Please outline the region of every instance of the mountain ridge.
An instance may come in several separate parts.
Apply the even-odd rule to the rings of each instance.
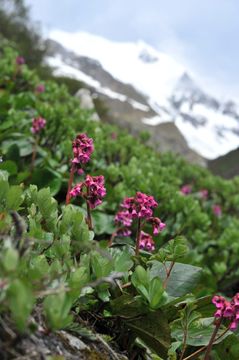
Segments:
[[[50,35],[54,50],[48,58],[49,64],[55,67],[55,73],[76,77],[85,82],[89,86],[111,106],[115,107],[121,116],[126,117],[130,115],[129,104],[134,108],[137,113],[138,119],[132,122],[141,128],[143,123],[151,133],[157,132],[156,128],[160,127],[164,123],[172,123],[182,135],[191,150],[200,154],[201,158],[214,159],[225,154],[239,146],[239,109],[237,104],[232,101],[221,102],[215,97],[210,95],[198,86],[187,69],[165,54],[159,52],[143,42],[132,43],[117,43],[86,33],[71,34],[55,31]],[[125,108],[125,114],[119,110],[120,105]],[[174,143],[171,148],[174,152]]]

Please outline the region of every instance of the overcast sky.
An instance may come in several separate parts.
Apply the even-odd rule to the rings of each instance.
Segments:
[[[131,41],[144,40],[158,49],[172,55],[197,74],[199,80],[218,96],[239,98],[239,0],[25,0],[31,7],[32,17],[42,23],[45,31],[59,29],[71,32],[80,31],[87,31],[91,33],[101,35],[112,40],[121,41]]]

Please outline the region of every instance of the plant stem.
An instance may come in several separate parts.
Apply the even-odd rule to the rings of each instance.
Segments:
[[[113,242],[115,238],[120,231],[125,229],[124,227],[120,227],[122,228],[118,228],[115,232],[113,232],[108,243],[108,247],[111,247],[113,244]]]
[[[199,349],[195,352],[183,359],[184,360],[190,360],[197,359],[199,354],[203,353],[207,348],[207,346],[203,346],[203,347]],[[230,324],[227,329],[223,330],[225,331],[219,335],[215,340],[216,341],[217,341],[222,337],[229,331],[229,328]]]
[[[183,343],[182,352],[179,360],[182,360],[186,350],[187,346],[187,333],[188,329],[187,328],[185,329],[184,327],[184,334]]]
[[[68,182],[68,188],[66,198],[66,204],[67,206],[70,202],[70,193],[72,186],[72,185],[74,178],[74,170],[73,165],[71,168],[69,181]]]
[[[174,265],[175,265],[175,263],[173,260],[170,264],[170,265],[168,269],[166,267],[166,278],[164,280],[163,284],[163,288],[166,289],[167,283],[169,278]]]
[[[141,220],[139,217],[138,222],[137,229],[136,240],[136,244],[135,255],[138,256],[139,254],[140,239],[141,233]]]
[[[206,354],[205,352],[204,360],[209,360],[210,353],[213,345],[213,343],[216,337],[218,331],[222,322],[222,318],[223,320],[222,316],[220,319],[216,321],[215,328],[212,334],[211,338],[207,347]]]
[[[33,149],[31,163],[30,171],[31,175],[32,175],[34,168],[36,156],[38,142],[38,138],[35,138],[34,144],[33,145]]]
[[[91,214],[91,210],[89,201],[87,199],[86,204],[87,202],[87,220],[88,228],[89,230],[93,230],[93,227]]]

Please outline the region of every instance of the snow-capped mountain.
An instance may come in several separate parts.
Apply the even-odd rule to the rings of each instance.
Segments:
[[[110,41],[101,37],[82,32],[76,33],[68,33],[60,31],[54,31],[50,33],[51,44],[54,49],[48,58],[48,63],[55,67],[56,75],[65,75],[73,77],[84,82],[107,100],[114,101],[114,109],[111,114],[122,116],[122,126],[125,119],[132,129],[137,126],[139,130],[149,129],[151,134],[157,141],[167,143],[166,150],[170,150],[170,144],[176,152],[186,153],[186,145],[206,159],[213,159],[230,151],[239,146],[239,106],[233,101],[222,102],[207,93],[197,85],[190,71],[166,54],[159,52],[149,45],[141,41],[134,43],[124,43]],[[180,139],[180,146],[175,145],[176,137]]]

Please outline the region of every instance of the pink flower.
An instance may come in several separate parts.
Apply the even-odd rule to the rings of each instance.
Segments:
[[[153,197],[142,193],[141,192],[137,192],[135,197],[126,198],[121,205],[122,209],[128,210],[129,216],[129,217],[136,218],[142,218],[147,219],[152,216],[153,212],[153,208],[157,207],[157,203]]]
[[[217,295],[212,298],[212,303],[216,306],[217,310],[214,314],[214,317],[219,318],[229,318],[231,322],[230,325],[230,330],[236,330],[237,327],[239,322],[239,306],[238,308],[239,293],[237,293],[231,300],[231,301],[226,300],[223,296],[217,296]]]
[[[186,184],[182,186],[180,190],[182,194],[187,195],[191,193],[192,191],[192,186],[190,184]]]
[[[17,56],[16,59],[16,63],[17,65],[21,65],[25,64],[25,60],[23,56]]]
[[[223,311],[220,309],[219,309],[214,313],[214,317],[219,317],[219,318],[223,316]]]
[[[129,213],[128,210],[124,210],[126,211],[120,211],[116,214],[115,218],[115,222],[119,224],[120,223],[125,226],[128,227],[132,225],[132,218]]]
[[[78,175],[83,175],[84,174],[84,170],[81,168],[77,170]]]
[[[208,198],[208,190],[206,189],[201,189],[199,192],[200,197],[205,200]]]
[[[153,235],[156,235],[165,228],[166,224],[162,222],[161,221],[159,218],[155,217],[152,217],[148,219],[148,222],[152,224],[153,228]]]
[[[154,197],[140,192],[137,192],[134,197],[128,197],[124,199],[121,205],[121,210],[116,214],[115,218],[115,222],[118,227],[117,233],[120,234],[122,233],[122,229],[128,233],[127,228],[131,227],[134,219],[142,220],[141,223],[141,231],[146,222],[148,222],[152,225],[153,231],[153,235],[156,235],[164,229],[166,225],[158,218],[153,216],[153,209],[159,205],[155,200]],[[146,238],[143,236],[141,243],[142,247],[146,248],[148,247],[151,251],[154,247],[153,244],[153,240],[146,242]],[[148,238],[151,237],[151,235],[147,234]]]
[[[116,132],[112,132],[111,134],[111,138],[112,140],[116,140],[118,135],[117,134]]]
[[[223,313],[223,317],[232,317],[234,314],[234,310],[235,310],[233,306],[232,306],[230,302],[226,301],[225,300],[225,304]]]
[[[235,307],[239,307],[239,293],[237,293],[233,298],[233,303]]]
[[[35,134],[39,133],[45,126],[46,124],[46,120],[44,118],[40,117],[36,118],[35,117],[32,121],[32,124],[31,131],[34,135]]]
[[[223,309],[225,304],[225,298],[221,296],[216,296],[218,295],[214,296],[212,299],[212,303],[216,306],[217,309]]]
[[[235,331],[237,329],[238,323],[237,321],[232,321],[230,325],[230,329],[231,331]]]
[[[127,228],[121,227],[123,228],[121,228],[116,231],[117,235],[117,236],[126,237],[130,236],[131,234],[131,230],[130,230]]]
[[[215,204],[215,205],[212,206],[212,210],[215,216],[217,217],[221,217],[222,213],[222,210],[220,205]]]
[[[70,192],[70,196],[72,197],[83,196],[83,189],[84,183],[82,182],[80,183],[78,183]]]
[[[140,237],[140,241],[139,245],[140,249],[145,249],[149,251],[151,251],[155,250],[155,244],[151,235],[142,231],[141,230]]]
[[[93,209],[97,206],[101,204],[103,198],[106,194],[106,190],[104,186],[104,177],[102,176],[93,176],[87,175],[85,181],[83,182],[78,183],[70,192],[70,196],[73,197],[80,196],[86,199],[89,203],[91,209]]]
[[[81,169],[82,164],[86,164],[90,159],[90,157],[94,150],[93,141],[93,139],[89,138],[86,134],[82,133],[84,134],[79,134],[72,143],[72,146],[74,157],[72,161],[73,170],[78,173],[79,169]]]
[[[44,84],[38,84],[35,89],[36,92],[39,93],[43,93],[45,91],[45,87]]]

